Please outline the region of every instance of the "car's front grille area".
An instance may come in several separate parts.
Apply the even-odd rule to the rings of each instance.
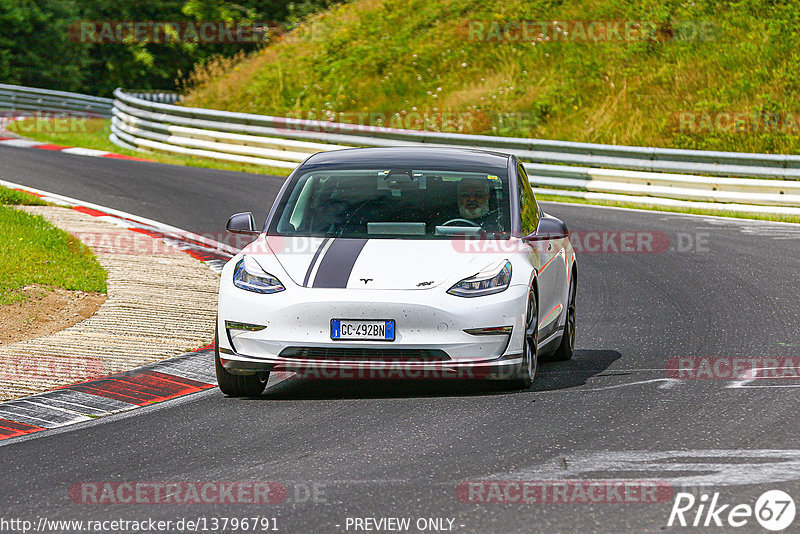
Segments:
[[[349,348],[303,347],[286,347],[278,356],[290,359],[327,360],[395,361],[399,362],[406,361],[418,362],[431,361],[449,361],[450,358],[445,351],[436,349],[415,349]]]

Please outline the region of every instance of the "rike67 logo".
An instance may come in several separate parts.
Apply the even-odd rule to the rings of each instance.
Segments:
[[[698,497],[690,493],[681,492],[676,495],[667,525],[669,527],[675,526],[686,527],[715,527],[738,528],[750,524],[753,518],[765,529],[772,531],[782,531],[791,525],[796,515],[796,508],[793,498],[787,493],[780,490],[769,490],[762,494],[756,501],[754,506],[744,503],[735,504],[722,502],[718,491],[711,495],[703,493]]]

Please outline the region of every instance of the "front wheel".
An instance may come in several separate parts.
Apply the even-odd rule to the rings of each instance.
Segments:
[[[567,311],[567,315],[563,334],[561,342],[559,346],[553,355],[553,359],[557,361],[566,361],[571,359],[574,353],[575,337],[575,312],[576,288],[575,277],[573,276],[570,286]]]
[[[520,389],[526,389],[530,388],[537,369],[538,357],[538,310],[535,295],[531,292],[528,298],[522,356],[522,362],[516,378],[514,379],[513,384]]]
[[[236,375],[228,372],[221,363],[218,345],[218,334],[215,330],[215,367],[218,386],[225,395],[233,397],[245,397],[258,396],[264,391],[269,375],[269,371],[261,372],[251,375]]]

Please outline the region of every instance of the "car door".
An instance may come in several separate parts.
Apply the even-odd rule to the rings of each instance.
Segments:
[[[564,307],[562,293],[565,289],[565,283],[566,273],[564,263],[564,245],[556,240],[546,240],[542,241],[533,241],[529,243],[532,264],[537,266],[538,274],[539,304],[539,332],[541,341],[557,330],[558,320]],[[518,169],[518,192],[521,235],[525,236],[534,233],[542,216],[524,168],[519,164]]]

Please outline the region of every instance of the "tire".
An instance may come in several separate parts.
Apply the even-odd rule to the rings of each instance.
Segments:
[[[574,275],[570,284],[568,305],[567,310],[567,316],[564,328],[564,331],[560,345],[553,354],[552,359],[556,361],[568,361],[573,357],[575,340],[575,314],[576,286]]]
[[[236,375],[228,372],[221,363],[218,345],[218,334],[215,329],[215,367],[217,380],[219,388],[225,395],[232,397],[250,397],[259,395],[264,391],[270,373],[268,371],[256,373],[252,375]]]
[[[534,293],[531,292],[528,298],[522,356],[523,360],[518,371],[517,375],[512,381],[513,386],[518,389],[529,389],[535,376],[538,363],[538,311],[537,304]]]

